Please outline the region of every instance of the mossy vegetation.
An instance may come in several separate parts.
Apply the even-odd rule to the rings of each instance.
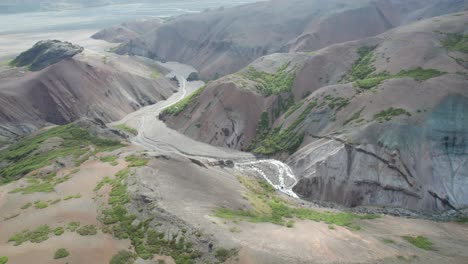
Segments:
[[[115,161],[116,161],[117,157],[116,155],[108,155],[110,156],[105,156],[100,158],[101,163],[102,162],[111,163]]]
[[[465,35],[457,33],[444,33],[445,37],[442,41],[442,44],[447,50],[452,51],[456,51],[464,53],[468,53],[468,35]]]
[[[76,169],[69,174],[62,177],[57,177],[56,173],[51,172],[44,177],[40,178],[32,176],[27,179],[28,185],[25,187],[17,188],[9,192],[12,193],[21,193],[25,195],[33,193],[49,193],[55,191],[55,186],[69,180],[72,174],[76,172]]]
[[[84,236],[90,236],[95,235],[97,234],[97,230],[96,226],[92,225],[86,225],[77,229],[76,231],[79,235]]]
[[[72,156],[77,160],[91,151],[91,145],[95,151],[105,151],[122,147],[121,142],[91,136],[89,132],[73,124],[68,125],[52,128],[38,135],[26,137],[19,142],[14,144],[4,151],[0,152],[0,162],[5,162],[8,164],[0,169],[0,182],[7,183],[32,171],[43,167],[49,164],[54,160],[61,157]],[[43,142],[54,137],[62,138],[64,140],[60,146],[47,150],[41,151],[40,147]],[[40,186],[47,189],[51,186]]]
[[[47,225],[42,225],[31,231],[30,230],[26,230],[16,233],[11,237],[9,238],[8,242],[14,242],[14,246],[18,246],[25,242],[29,241],[33,243],[39,243],[44,241],[48,239],[49,238],[49,234],[51,230],[49,226]]]
[[[215,252],[215,256],[219,263],[223,263],[233,256],[237,255],[238,254],[238,250],[237,249],[233,249],[218,248]]]
[[[131,173],[128,168],[117,173],[114,179],[107,180],[102,184],[110,184],[112,188],[108,200],[109,207],[103,210],[99,220],[107,227],[105,229],[119,239],[129,239],[134,247],[136,254],[134,257],[138,256],[144,259],[148,259],[157,254],[163,254],[173,257],[176,263],[186,264],[195,263],[195,259],[201,255],[193,249],[191,243],[185,241],[184,236],[173,236],[172,239],[165,239],[165,234],[150,227],[151,218],[144,221],[137,221],[137,224],[132,224],[138,218],[134,215],[129,213],[126,208],[126,204],[130,201],[127,191],[126,180]],[[118,262],[127,259],[131,251],[124,254],[116,255],[113,263],[127,263],[125,262]]]
[[[73,221],[68,223],[66,228],[68,231],[75,232],[80,226],[81,225],[80,222],[76,221]]]
[[[42,201],[37,201],[34,203],[34,207],[37,209],[43,209],[48,207],[48,204],[46,202]]]
[[[343,123],[344,126],[350,123],[360,119],[361,115],[361,114],[365,108],[364,106],[361,110],[355,113],[350,117]]]
[[[61,248],[57,250],[54,254],[54,259],[60,259],[68,257],[70,255],[69,251],[64,248]]]
[[[115,125],[114,128],[125,132],[135,136],[138,135],[138,131],[135,129],[124,124],[118,124],[120,125]]]
[[[61,236],[64,232],[65,231],[63,227],[58,227],[53,230],[54,235],[59,236]]]
[[[403,236],[403,239],[415,246],[424,250],[426,250],[428,251],[433,249],[433,243],[427,238],[423,236]]]
[[[131,167],[139,167],[146,166],[149,161],[149,159],[141,157],[135,155],[132,155],[128,156],[124,159],[129,163],[128,166]]]
[[[175,104],[166,108],[162,111],[162,114],[167,115],[177,116],[188,107],[188,106],[193,104],[198,96],[200,95],[205,88],[205,86],[201,87],[195,91],[190,95],[181,100]]]
[[[133,264],[135,261],[137,257],[137,255],[132,252],[124,250],[120,250],[116,255],[114,255],[109,263],[112,264]]]
[[[298,102],[291,106],[287,111],[284,116],[284,118],[287,118],[293,113],[303,106],[305,102],[305,100],[302,100]]]
[[[78,199],[82,197],[82,195],[80,194],[76,194],[74,195],[70,195],[65,197],[64,200],[67,200],[65,201],[73,199]]]
[[[376,49],[376,46],[364,46],[357,49],[358,58],[353,65],[351,69],[342,79],[345,82],[351,82],[368,78],[375,70],[375,67],[372,65],[375,60],[374,50]]]
[[[256,82],[256,88],[262,95],[266,96],[275,95],[286,92],[290,92],[292,87],[295,76],[294,71],[288,71],[289,63],[286,63],[277,69],[277,70],[274,74],[266,73],[268,72],[259,71],[252,67],[247,68],[247,69],[243,75],[248,79]]]
[[[376,47],[363,46],[357,50],[358,58],[348,73],[342,78],[342,82],[355,82],[356,86],[361,89],[366,90],[376,87],[384,81],[389,79],[398,78],[406,78],[404,77],[412,78],[418,81],[424,81],[444,74],[446,73],[433,69],[424,69],[420,67],[401,71],[397,74],[390,74],[385,72],[381,73],[375,73],[376,69],[373,65],[375,58],[374,51]]]
[[[303,141],[304,133],[297,130],[301,124],[317,104],[317,101],[311,101],[298,118],[287,128],[283,130],[279,127],[272,129],[266,129],[265,124],[262,125],[263,121],[259,124],[261,131],[257,130],[257,135],[253,142],[248,149],[249,150],[256,154],[269,155],[273,155],[278,153],[285,152],[292,154],[299,148]]]
[[[325,105],[326,103],[330,109],[335,110],[335,112],[338,112],[347,106],[348,106],[349,102],[349,100],[348,98],[340,97],[335,97],[331,95],[326,95],[324,98]]]
[[[245,196],[252,206],[252,210],[234,210],[226,208],[220,208],[214,211],[214,216],[230,220],[245,221],[256,223],[265,222],[281,225],[292,227],[293,223],[291,219],[295,218],[323,222],[329,225],[334,225],[347,227],[351,230],[358,230],[361,228],[354,222],[359,219],[374,219],[379,217],[376,215],[360,215],[349,213],[338,213],[322,211],[318,211],[310,209],[296,207],[290,204],[278,197],[273,189],[268,183],[250,178],[240,177],[239,180],[246,188],[247,192]]]
[[[0,256],[0,264],[4,264],[8,263],[9,258],[5,256]]]
[[[390,107],[389,109],[385,110],[382,111],[374,115],[374,120],[376,120],[380,122],[386,121],[390,121],[392,118],[397,117],[401,115],[404,115],[411,116],[411,113],[410,113],[404,109]]]

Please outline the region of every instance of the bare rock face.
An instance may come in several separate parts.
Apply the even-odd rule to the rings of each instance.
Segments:
[[[424,18],[464,10],[468,5],[468,0],[453,1],[449,0],[410,0],[406,1],[392,0],[364,1],[334,0],[330,1],[314,0],[280,0],[276,1],[267,1],[235,7],[182,16],[146,32],[136,39],[132,39],[117,50],[119,54],[134,54],[169,61],[177,61],[194,66],[204,80],[215,79],[240,70],[259,57],[278,52],[297,51],[315,51],[330,45],[377,35],[395,27]]]
[[[180,115],[167,117],[167,124],[192,137],[209,143],[244,150],[252,150],[257,154],[284,160],[293,170],[299,182],[293,190],[305,199],[333,202],[349,206],[374,205],[394,207],[430,212],[459,209],[468,206],[468,168],[467,157],[468,123],[467,70],[463,62],[467,60],[466,54],[448,49],[443,43],[449,34],[466,34],[467,12],[421,21],[405,27],[399,27],[376,37],[331,46],[313,53],[274,54],[260,58],[243,70],[210,83]],[[366,65],[372,74],[384,73],[387,77],[368,87],[346,79],[360,61],[361,50],[367,50],[369,61]],[[290,75],[278,75],[278,83],[270,83],[279,69],[294,75],[291,89],[278,94],[263,94],[265,87],[276,87]],[[371,77],[368,82],[376,81]]]
[[[57,40],[44,40],[37,43],[30,49],[22,53],[11,62],[12,66],[22,67],[27,66],[29,70],[34,71],[38,71],[43,69],[51,65],[66,59],[70,58],[83,51],[85,49],[77,45],[74,45],[68,42],[64,42]]]

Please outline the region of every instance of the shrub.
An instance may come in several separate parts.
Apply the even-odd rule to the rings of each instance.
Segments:
[[[77,233],[82,236],[90,236],[95,235],[97,234],[97,230],[95,226],[93,225],[85,225],[87,226],[83,226],[76,230]]]
[[[411,114],[407,111],[403,109],[399,108],[395,108],[391,107],[391,108],[382,111],[374,115],[374,120],[381,122],[385,120],[385,121],[389,121],[394,117],[401,116],[399,115],[404,115],[411,116]]]
[[[134,156],[136,155],[130,155],[132,156],[128,156],[124,159],[130,164],[127,166],[132,167],[137,167],[146,166],[149,161],[148,159],[140,157]]]
[[[214,212],[214,216],[231,220],[243,220],[255,223],[266,222],[291,227],[295,223],[291,220],[285,221],[285,219],[296,217],[300,219],[304,219],[321,222],[331,225],[343,226],[353,230],[357,230],[361,229],[353,221],[360,219],[374,219],[380,217],[377,215],[360,215],[349,213],[343,213],[325,212],[304,208],[297,208],[292,206],[275,195],[275,192],[269,188],[264,187],[267,183],[260,184],[263,181],[249,180],[244,178],[240,178],[241,183],[247,188],[248,192],[246,196],[254,210],[247,211],[243,210],[233,210],[226,208],[219,208]]]
[[[176,116],[180,114],[187,107],[195,102],[195,100],[202,92],[205,88],[205,86],[202,86],[190,95],[181,100],[175,104],[164,109],[162,112],[163,115],[169,115]]]
[[[39,209],[43,209],[48,207],[48,204],[46,202],[40,201],[36,201],[34,204],[35,208]]]
[[[54,259],[58,259],[65,258],[70,254],[65,248],[61,248],[57,250],[54,255]]]
[[[0,153],[0,161],[5,161],[8,165],[0,169],[0,182],[9,182],[34,170],[44,167],[54,160],[60,157],[65,157],[71,155],[77,159],[90,151],[82,146],[94,145],[97,152],[102,151],[119,148],[123,146],[120,142],[112,140],[104,139],[92,136],[88,131],[73,124],[68,125],[55,127],[37,135],[29,136],[24,138],[17,143],[12,145],[8,148]],[[39,148],[43,142],[52,137],[59,137],[65,141],[59,147],[40,153],[40,155],[33,155]],[[34,187],[41,191],[45,190],[50,193],[52,181],[45,184]],[[41,185],[41,182],[36,183]]]
[[[114,255],[109,263],[112,264],[133,264],[136,259],[136,255],[133,253],[129,251],[121,250],[115,255]]]
[[[124,124],[120,124],[113,127],[115,128],[122,131],[126,132],[135,136],[138,135],[138,131],[135,129]]]
[[[64,232],[64,228],[62,227],[58,227],[53,230],[55,231],[53,231],[56,236],[59,236],[63,234]]]
[[[277,71],[273,74],[261,71],[257,71],[254,67],[250,67],[242,74],[248,79],[256,82],[256,88],[262,95],[266,96],[275,95],[286,92],[290,92],[295,76],[293,72],[287,70],[289,66],[289,62],[279,67]]]
[[[29,230],[25,230],[21,232],[16,233],[11,237],[9,238],[8,242],[15,242],[13,245],[18,246],[27,241],[29,241],[33,243],[39,243],[44,241],[48,239],[48,235],[50,231],[50,227],[46,225],[42,225],[31,231]]]
[[[6,264],[8,261],[8,257],[4,256],[0,256],[0,264]]]
[[[446,32],[445,37],[442,41],[442,45],[448,50],[451,51],[458,51],[464,53],[468,53],[468,35],[464,35],[457,33],[447,33]]]
[[[80,226],[80,222],[76,221],[72,221],[74,222],[69,222],[67,226],[67,230],[72,231],[70,232],[75,232]]]

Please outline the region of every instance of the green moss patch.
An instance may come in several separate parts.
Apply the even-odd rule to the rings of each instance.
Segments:
[[[233,210],[226,208],[220,208],[215,211],[214,216],[230,220],[245,221],[256,223],[267,222],[279,225],[283,225],[292,227],[292,218],[295,218],[320,222],[324,222],[330,225],[344,226],[352,230],[359,230],[360,228],[355,222],[355,220],[362,219],[374,219],[380,217],[376,215],[360,215],[349,213],[345,213],[323,212],[310,209],[294,207],[278,197],[270,185],[265,182],[247,178],[240,177],[239,180],[245,186],[248,191],[245,196],[251,204],[252,210]]]
[[[468,53],[468,35],[464,35],[457,33],[445,33],[445,37],[442,41],[442,44],[447,50],[452,51],[456,51],[464,53]]]
[[[78,199],[82,197],[82,195],[80,194],[76,194],[74,195],[70,195],[65,197],[64,200]]]
[[[125,132],[135,136],[138,135],[138,130],[135,129],[124,124],[120,124],[113,127],[117,129]]]
[[[272,129],[266,129],[266,123],[263,125],[263,117],[260,121],[259,126],[261,130],[257,130],[257,136],[249,147],[248,150],[249,150],[256,154],[269,155],[273,155],[278,153],[285,152],[292,154],[299,148],[303,141],[304,133],[297,130],[300,125],[316,106],[318,102],[312,101],[307,106],[298,118],[287,128],[283,130],[279,127]]]
[[[201,87],[195,91],[190,95],[181,100],[175,104],[164,109],[162,112],[163,115],[169,115],[176,116],[178,115],[188,107],[188,106],[193,104],[198,96],[200,95],[205,88],[205,86],[204,86],[202,87]]]
[[[61,248],[57,250],[54,254],[54,259],[60,259],[68,257],[70,255],[69,251],[64,248]]]
[[[59,236],[63,234],[65,230],[64,229],[63,227],[58,227],[53,230],[54,235]]]
[[[248,68],[243,75],[248,79],[256,82],[256,87],[259,92],[265,96],[275,95],[286,92],[290,92],[292,87],[295,76],[294,71],[288,71],[289,63],[287,63],[278,68],[278,69],[274,74],[266,73],[268,72],[258,71],[252,67]]]
[[[123,250],[121,251],[120,251],[115,255],[114,255],[109,263],[112,264],[133,264],[135,261],[137,257],[137,255],[132,252]]]
[[[427,238],[423,236],[403,236],[403,239],[415,246],[424,250],[426,250],[428,251],[433,249],[433,243]]]
[[[37,201],[34,203],[34,207],[37,209],[43,209],[48,207],[48,204],[46,202],[42,201]]]
[[[8,164],[0,169],[0,182],[7,183],[32,171],[43,167],[49,164],[56,159],[61,157],[72,156],[78,161],[84,156],[91,151],[89,146],[94,146],[95,151],[104,151],[119,148],[123,146],[120,142],[91,136],[89,132],[73,124],[61,126],[50,129],[38,135],[26,137],[19,142],[14,144],[4,151],[0,152],[0,162],[3,161]],[[54,137],[62,138],[64,140],[59,147],[44,151],[39,151],[41,144],[48,139]],[[36,188],[51,189],[47,184],[43,186],[36,186]]]
[[[131,156],[128,156],[124,159],[130,164],[127,166],[132,167],[139,167],[146,166],[149,161],[149,159],[148,159],[133,155],[129,155]]]
[[[373,88],[379,85],[384,81],[389,79],[409,77],[419,81],[424,81],[444,74],[446,73],[433,69],[424,69],[420,67],[406,70],[403,70],[397,74],[392,75],[385,72],[381,73],[375,73],[376,69],[373,65],[375,58],[374,51],[376,47],[371,47],[365,46],[359,48],[357,52],[359,57],[353,65],[350,71],[342,78],[342,82],[355,82],[356,86],[361,89],[366,90]]]
[[[174,237],[169,240],[165,240],[165,234],[149,226],[151,219],[134,224],[137,217],[131,214],[127,211],[126,206],[130,199],[127,192],[127,187],[125,182],[130,173],[128,168],[117,173],[114,179],[106,180],[103,184],[110,184],[112,187],[108,200],[108,208],[104,209],[100,218],[101,222],[106,226],[105,229],[118,239],[129,239],[134,247],[136,254],[130,252],[120,253],[113,257],[112,263],[124,263],[128,259],[132,260],[138,256],[144,259],[148,259],[157,254],[161,254],[173,257],[176,263],[195,263],[195,260],[200,256],[198,252],[193,249],[191,243],[185,241],[183,236],[178,238]]]
[[[33,243],[39,243],[49,239],[50,227],[46,225],[42,225],[31,231],[29,230],[25,230],[21,232],[16,233],[11,237],[9,238],[8,242],[14,242],[14,246],[18,246],[25,242],[29,241]]]
[[[380,122],[386,121],[390,121],[392,118],[397,117],[401,115],[405,115],[410,116],[412,115],[407,111],[403,109],[390,107],[389,109],[385,110],[382,111],[374,115],[374,120],[376,120]]]
[[[8,257],[4,256],[0,256],[0,264],[6,264],[8,261],[9,260]]]
[[[90,236],[95,235],[97,234],[97,230],[96,226],[92,225],[86,225],[77,229],[76,231],[79,235],[84,236]]]

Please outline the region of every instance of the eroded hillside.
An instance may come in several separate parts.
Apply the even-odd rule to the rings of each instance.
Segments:
[[[332,46],[314,53],[276,54],[261,58],[240,72],[210,83],[185,105],[181,105],[176,113],[168,109],[160,116],[172,127],[196,139],[216,145],[251,151],[259,155],[272,156],[285,160],[302,180],[294,189],[305,198],[337,202],[348,206],[369,205],[387,205],[427,211],[449,210],[466,207],[468,200],[466,189],[466,142],[468,134],[466,118],[467,67],[466,34],[467,12],[430,19],[392,30],[376,37]]]
[[[204,79],[214,79],[240,70],[257,58],[277,52],[300,51],[314,51],[334,44],[377,35],[397,26],[420,19],[462,10],[468,6],[468,2],[464,0],[455,2],[448,0],[377,1],[357,0],[350,1],[336,0],[331,1],[307,0],[267,1],[230,8],[209,11],[198,14],[179,17],[149,31],[141,37],[130,41],[116,50],[120,54],[137,54],[165,61],[178,61],[194,66]]]
[[[0,134],[3,139],[10,139],[30,132],[45,125],[70,123],[84,116],[91,117],[96,117],[106,122],[118,120],[143,106],[147,106],[170,96],[176,88],[175,84],[163,76],[159,71],[163,70],[157,64],[133,58],[116,56],[111,54],[100,55],[89,51],[82,52],[82,48],[58,41],[44,41],[39,43],[13,60],[11,65],[17,65],[22,67],[2,66],[0,88]]]

